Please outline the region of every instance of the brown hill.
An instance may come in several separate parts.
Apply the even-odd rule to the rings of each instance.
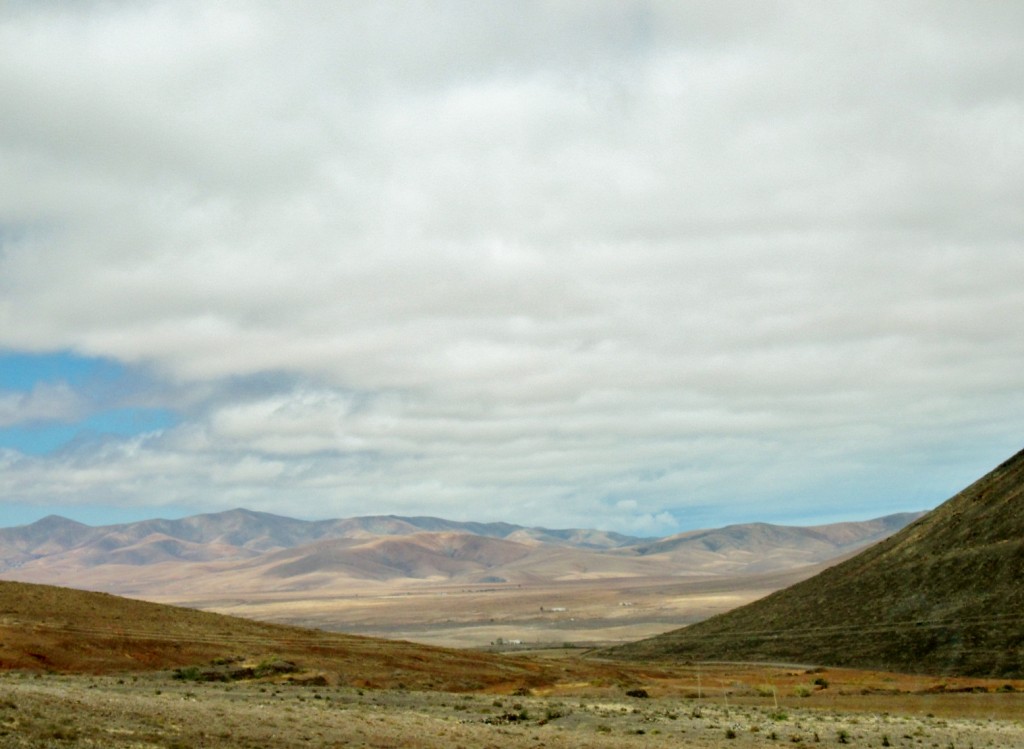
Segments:
[[[157,670],[222,663],[293,663],[297,678],[314,675],[331,683],[373,687],[404,687],[450,691],[480,690],[509,691],[577,680],[635,681],[637,669],[609,664],[532,660],[263,623],[239,618],[58,587],[0,581],[0,670],[23,669],[67,673],[113,673]]]
[[[877,668],[912,672],[1015,677],[1024,676],[1024,450],[922,518],[864,552],[809,579],[746,606],[689,627],[608,651],[609,655],[620,658],[784,661]]]

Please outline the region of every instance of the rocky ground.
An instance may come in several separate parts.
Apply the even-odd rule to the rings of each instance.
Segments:
[[[782,746],[941,747],[1024,747],[1024,722],[1024,694],[1003,694],[998,718],[951,717],[949,705],[937,714],[900,714],[898,700],[891,711],[864,712],[783,705],[776,708],[773,698],[761,699],[762,704],[731,704],[728,696],[644,696],[634,688],[594,694],[585,688],[556,695],[460,694],[398,690],[366,690],[317,683],[291,684],[276,679],[213,683],[177,678],[171,673],[94,677],[9,672],[0,676],[0,747],[118,747],[138,749],[145,747],[414,747],[515,749],[519,747],[778,747]],[[955,699],[992,698],[997,695],[963,695]]]

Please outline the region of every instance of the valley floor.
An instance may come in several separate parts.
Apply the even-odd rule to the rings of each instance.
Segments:
[[[783,573],[729,577],[689,577],[615,578],[549,581],[519,584],[453,584],[447,581],[424,581],[417,583],[363,583],[347,591],[266,592],[214,597],[199,584],[191,597],[157,597],[152,600],[258,620],[449,647],[484,647],[500,641],[518,641],[526,645],[572,644],[590,646],[629,642],[659,634],[744,604],[809,576],[821,568],[814,566]]]
[[[460,694],[399,690],[360,690],[351,687],[270,682],[204,683],[174,679],[170,673],[100,677],[51,675],[11,672],[0,675],[0,747],[134,747],[420,747],[424,748],[489,747],[508,749],[543,747],[779,747],[788,745],[930,747],[1024,747],[1024,695],[1019,692],[949,693],[934,679],[827,672],[842,681],[808,695],[792,691],[794,679],[810,683],[816,673],[765,667],[708,667],[705,678],[710,687],[699,695],[681,692],[682,682],[651,684],[650,697],[628,696],[625,685],[563,685],[544,694]],[[758,686],[733,680],[729,674],[752,681],[775,680]],[[906,687],[924,687],[924,692],[896,693]],[[893,693],[886,694],[879,684],[890,684]]]

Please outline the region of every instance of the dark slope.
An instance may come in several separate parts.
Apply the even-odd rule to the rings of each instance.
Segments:
[[[746,606],[686,628],[607,651],[613,657],[637,659],[777,660],[917,672],[985,676],[1024,677],[1024,450],[921,519],[864,552],[809,579]]]

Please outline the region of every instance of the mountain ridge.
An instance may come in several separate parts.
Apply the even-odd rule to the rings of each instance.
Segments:
[[[529,528],[506,523],[460,522],[431,517],[371,516],[329,520],[307,521],[238,508],[171,521],[160,519],[93,527],[52,515],[33,524],[0,530],[0,575],[25,582],[66,584],[125,595],[181,595],[198,576],[222,589],[256,592],[262,590],[325,590],[362,581],[445,581],[473,583],[514,583],[671,575],[702,576],[757,574],[818,564],[843,555],[905,524],[914,515],[904,513],[867,521],[804,528],[757,523],[690,532],[662,539],[641,539],[594,530]]]
[[[50,515],[30,524],[0,528],[0,565],[20,556],[29,557],[52,553],[52,544],[65,552],[86,543],[108,546],[127,546],[157,534],[189,543],[204,544],[216,543],[236,547],[240,554],[255,554],[279,549],[290,548],[332,538],[366,537],[409,534],[424,531],[459,531],[476,535],[500,538],[516,533],[540,540],[594,548],[613,548],[640,542],[643,538],[587,529],[551,529],[523,526],[500,522],[487,523],[454,521],[428,516],[379,515],[310,521],[241,508],[215,513],[205,513],[172,520],[158,518],[119,524],[92,526],[57,515]]]

